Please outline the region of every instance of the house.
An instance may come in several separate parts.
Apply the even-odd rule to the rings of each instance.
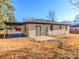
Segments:
[[[70,32],[70,25],[61,23],[59,22],[53,22],[46,20],[32,20],[34,21],[29,21],[21,23],[5,23],[9,25],[10,24],[14,24],[15,25],[16,24],[20,26],[21,27],[21,31],[24,35],[29,36],[41,36],[54,35],[58,35],[69,34]]]
[[[70,33],[79,34],[79,24],[74,24],[76,25],[72,25],[70,31]]]
[[[70,32],[70,25],[57,22],[53,22],[46,20],[48,21],[44,20],[34,20],[32,21],[26,22],[20,27],[22,27],[21,30],[22,28],[22,33],[28,36],[41,36],[52,35],[56,35],[69,34]]]
[[[79,24],[74,24],[76,25],[72,25],[71,28],[71,29],[75,29],[79,30]]]

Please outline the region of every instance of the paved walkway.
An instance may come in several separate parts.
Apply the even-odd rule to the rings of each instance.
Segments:
[[[56,38],[48,36],[37,36],[32,38],[36,39],[34,40],[42,41],[46,40],[47,41],[52,41],[59,42],[57,41],[65,42],[69,39],[64,39]]]

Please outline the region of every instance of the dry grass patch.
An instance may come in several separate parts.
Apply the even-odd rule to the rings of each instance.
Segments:
[[[0,58],[3,59],[47,59],[54,58],[54,54],[55,55],[53,51],[54,49],[58,47],[58,42],[53,41],[55,42],[51,41],[34,41],[30,38],[20,38],[22,39],[18,38],[17,40],[15,39],[10,39],[0,40],[1,43],[0,44],[1,49],[0,50]],[[6,48],[6,49],[5,50],[5,48]],[[5,57],[4,58],[4,56],[5,56]]]
[[[56,38],[60,39],[59,40],[65,41],[64,44],[65,47],[70,47],[79,46],[79,34],[71,34],[67,35],[61,35],[51,36]],[[65,39],[66,40],[64,40],[64,39]]]
[[[73,34],[69,34],[71,35],[65,36],[69,38],[65,38],[64,35],[62,36],[58,36],[57,39],[57,41],[55,40],[39,41],[37,41],[31,38],[25,38],[27,37],[21,38],[16,39],[18,38],[15,39],[6,39],[2,40],[1,38],[0,43],[0,58],[3,59],[79,59],[79,48],[78,50],[79,45],[79,41],[78,38],[79,40],[79,35]],[[63,42],[59,41],[58,38],[63,40],[63,38],[64,36],[64,39],[67,39],[67,41]]]
[[[67,42],[65,42],[65,46],[72,47],[76,47],[77,46],[78,48],[79,44],[79,34],[71,34],[66,37],[70,37],[71,38],[67,39]]]

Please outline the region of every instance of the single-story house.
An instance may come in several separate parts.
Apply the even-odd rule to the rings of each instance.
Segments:
[[[10,25],[11,25],[11,24],[16,26],[17,25],[21,27],[21,31],[24,35],[29,36],[41,36],[54,35],[58,35],[69,34],[70,32],[70,25],[61,23],[59,22],[43,21],[26,21],[28,22],[15,23],[6,23],[4,24]]]

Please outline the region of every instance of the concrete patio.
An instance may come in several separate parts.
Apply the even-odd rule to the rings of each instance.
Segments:
[[[44,40],[54,40],[58,39],[53,37],[47,36],[37,36],[35,37],[31,37],[34,38],[36,40],[41,40],[39,41]]]

